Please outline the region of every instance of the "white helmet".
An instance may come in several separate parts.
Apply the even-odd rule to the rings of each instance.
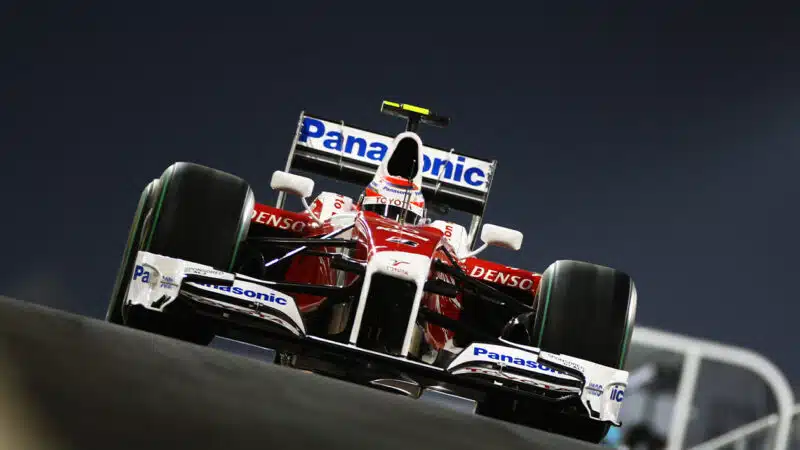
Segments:
[[[422,192],[422,172],[421,168],[422,156],[422,143],[418,135],[412,132],[404,132],[397,136],[378,169],[373,179],[363,193],[360,204],[362,210],[374,212],[388,218],[414,224],[420,223],[426,216],[425,202]]]

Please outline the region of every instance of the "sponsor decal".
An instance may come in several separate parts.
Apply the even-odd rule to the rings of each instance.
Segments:
[[[550,359],[557,363],[569,368],[577,371],[584,374],[584,367],[572,361],[563,358],[557,355],[543,351],[545,358]]]
[[[386,267],[389,271],[401,274],[407,277],[410,276],[409,272],[401,267],[410,263],[406,261],[398,260],[393,259],[391,265]]]
[[[135,281],[139,281],[145,283],[149,283],[151,274],[151,272],[144,269],[143,265],[136,265],[134,270],[133,279]]]
[[[377,196],[376,199],[378,204],[388,204],[392,206],[396,206],[400,207],[404,206],[404,200],[399,198],[390,198],[383,196]]]
[[[484,356],[490,359],[508,363],[533,369],[537,369],[546,372],[557,373],[563,375],[569,375],[567,374],[544,365],[535,360],[530,360],[501,353],[491,352],[487,349],[476,345],[473,350],[473,356]]]
[[[271,293],[258,292],[250,289],[244,289],[240,287],[224,286],[209,284],[204,284],[198,283],[198,285],[211,288],[231,294],[235,296],[255,299],[270,303],[275,303],[281,305],[287,305],[287,299],[282,297],[278,297]]]
[[[161,278],[160,283],[160,287],[164,289],[173,289],[179,286],[177,282],[173,277],[169,276],[165,276]]]
[[[270,213],[266,211],[260,211],[253,209],[251,216],[251,221],[273,227],[285,230],[289,230],[297,232],[301,232],[306,226],[305,222],[296,220],[288,217],[284,217]]]
[[[323,219],[334,216],[342,211],[352,210],[352,200],[340,194],[326,192],[322,192],[314,201],[311,206],[312,211],[319,217]],[[303,222],[293,221],[290,218],[288,221],[291,225],[284,224],[285,229],[292,229],[297,232],[302,231],[307,224]]]
[[[377,165],[384,159],[394,138],[310,117],[304,116],[298,142],[306,146],[324,151],[340,153],[350,158]],[[487,191],[487,179],[488,163],[456,154],[451,155],[447,152],[423,146],[423,177],[439,179],[446,183],[455,184],[482,191]]]
[[[525,290],[529,290],[533,288],[534,282],[532,279],[517,275],[513,275],[500,271],[477,266],[473,266],[470,276],[479,279]]]
[[[400,196],[404,196],[408,193],[413,199],[413,201],[419,201],[423,198],[423,194],[418,190],[414,190],[411,188],[404,188],[406,189],[392,187],[384,179],[379,183],[373,180],[369,183],[368,187],[378,193],[387,194],[385,193],[395,194]]]
[[[369,200],[369,203],[364,204],[373,204],[388,205],[403,208],[407,206],[405,202],[404,198],[390,198],[380,194],[376,195],[367,195],[366,200]],[[422,208],[422,204],[420,200],[414,201],[413,199],[407,204],[414,207]]]
[[[598,397],[602,396],[604,390],[602,385],[595,383],[591,383],[586,387],[586,391],[591,395]]]
[[[342,209],[344,205],[345,200],[344,196],[340,195],[337,195],[337,197],[334,202],[334,208],[337,209]]]
[[[623,387],[615,387],[610,390],[609,398],[613,401],[618,402],[622,402],[622,401],[624,397],[624,391],[625,391]]]
[[[185,267],[184,272],[185,276],[196,276],[203,277],[222,278],[227,276],[227,273],[214,269],[210,269],[198,267]]]
[[[403,275],[407,277],[411,275],[409,273],[407,270],[401,269],[394,267],[388,267],[389,271],[397,273]]]
[[[169,290],[174,290],[180,285],[175,278],[171,276],[161,276],[160,280],[157,273],[153,279],[154,274],[150,270],[146,270],[143,265],[136,265],[133,274],[133,281],[138,281],[147,284],[153,283],[153,285],[158,284],[159,288]]]

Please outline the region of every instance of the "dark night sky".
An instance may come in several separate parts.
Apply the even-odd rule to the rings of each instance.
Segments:
[[[795,287],[798,274],[798,188],[800,93],[799,20],[790,10],[743,8],[731,2],[673,2],[658,8],[596,2],[514,2],[489,11],[419,6],[405,14],[403,2],[375,2],[365,9],[333,2],[298,2],[296,6],[202,7],[203,2],[125,8],[106,2],[11,2],[0,8],[0,190],[4,196],[0,293],[95,316],[103,316],[140,190],[172,162],[187,159],[233,172],[250,181],[260,201],[272,202],[268,177],[284,164],[299,113],[303,109],[387,132],[396,132],[403,123],[377,113],[382,98],[420,104],[454,117],[451,129],[423,131],[425,142],[500,160],[487,213],[490,222],[523,230],[526,238],[521,252],[490,250],[486,255],[517,266],[541,270],[557,258],[576,258],[617,267],[632,273],[640,292],[638,323],[754,348],[776,361],[794,381],[800,377],[795,347],[800,305]]]

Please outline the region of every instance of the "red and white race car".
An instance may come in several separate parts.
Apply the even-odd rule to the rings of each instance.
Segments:
[[[275,172],[270,186],[279,192],[277,206],[256,203],[249,183],[233,175],[192,163],[175,163],[143,189],[108,310],[107,321],[207,345],[218,335],[275,349],[278,363],[416,397],[431,389],[472,400],[475,413],[599,443],[611,424],[619,425],[619,412],[628,378],[625,362],[635,318],[637,295],[633,280],[623,272],[585,262],[560,260],[539,273],[481,259],[476,256],[489,245],[519,250],[524,236],[518,231],[481,222],[497,163],[421,144],[418,125],[447,126],[450,120],[415,106],[384,102],[381,111],[407,120],[406,131],[391,137],[302,113],[285,170]],[[363,190],[358,198],[323,191],[309,204],[315,181],[296,172],[316,174],[359,185]],[[448,208],[472,215],[470,227],[431,216]],[[284,208],[287,193],[299,197],[304,210],[296,212]]]

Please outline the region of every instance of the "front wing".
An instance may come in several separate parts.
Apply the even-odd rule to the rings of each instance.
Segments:
[[[279,284],[222,271],[200,264],[141,251],[137,255],[135,266],[126,295],[126,304],[140,306],[149,310],[161,312],[180,297],[200,306],[221,311],[224,318],[229,313],[243,315],[264,324],[264,328],[279,329],[295,343],[361,359],[379,360],[423,376],[483,390],[495,390],[554,401],[579,400],[590,418],[619,425],[619,414],[629,373],[566,355],[549,353],[539,349],[501,340],[494,342],[474,342],[458,354],[446,369],[404,358],[359,348],[352,344],[343,344],[307,334],[302,317],[293,297],[270,287]]]

